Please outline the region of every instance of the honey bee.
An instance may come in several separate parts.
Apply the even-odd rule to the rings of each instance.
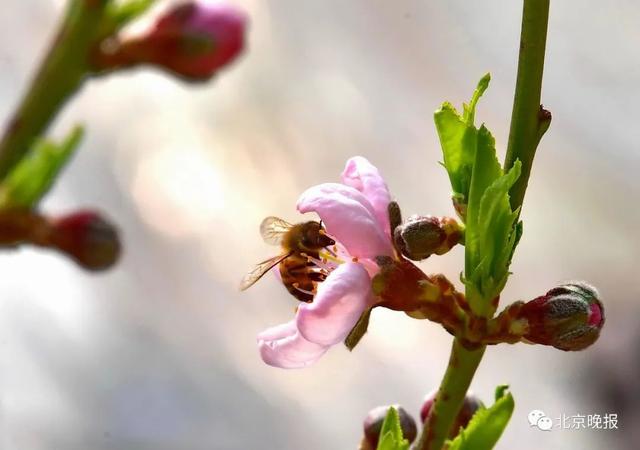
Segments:
[[[267,272],[278,264],[282,281],[287,290],[297,299],[303,302],[312,302],[319,283],[325,280],[328,274],[326,270],[318,266],[317,262],[321,260],[320,252],[328,247],[335,245],[335,241],[326,234],[321,222],[312,221],[296,224],[291,224],[277,217],[271,216],[264,219],[259,229],[265,243],[282,246],[282,253],[259,263],[243,279],[240,286],[240,290],[246,290],[259,280]]]

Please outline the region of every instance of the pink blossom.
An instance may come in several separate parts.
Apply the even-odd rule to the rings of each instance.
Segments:
[[[321,218],[326,230],[337,242],[337,257],[316,262],[331,273],[319,286],[313,302],[299,304],[294,320],[278,326],[270,328],[259,334],[258,343],[262,358],[269,365],[284,368],[300,368],[313,364],[332,346],[343,341],[364,312],[378,302],[371,289],[371,278],[379,271],[373,260],[376,256],[393,256],[387,207],[391,199],[386,184],[376,167],[359,155],[348,160],[342,176],[342,183],[326,183],[309,188],[299,197],[297,208],[301,213],[314,212]]]

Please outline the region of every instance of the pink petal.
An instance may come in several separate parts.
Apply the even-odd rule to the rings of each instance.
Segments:
[[[382,255],[392,255],[392,249],[390,239],[376,218],[374,209],[364,195],[355,189],[338,183],[326,183],[308,188],[298,199],[297,208],[301,213],[316,212],[322,220],[329,234],[341,242],[352,256],[363,258],[371,258]]]
[[[358,320],[362,313],[371,305],[374,298],[371,291],[371,280],[367,271],[360,263],[343,263],[335,269],[320,286],[313,302],[301,304],[298,309],[296,320],[297,327],[301,335],[309,341],[322,346],[329,346],[334,345],[344,340]]]
[[[261,356],[264,362],[269,365],[276,367],[289,369],[306,367],[314,363],[327,351],[328,347],[319,345],[308,341],[300,335],[296,327],[295,319],[291,321],[268,329],[258,335],[258,345]]]
[[[342,174],[342,179],[343,183],[356,189],[364,194],[374,208],[376,217],[387,234],[390,234],[390,228],[387,208],[391,200],[387,185],[376,167],[369,162],[365,157],[357,156],[348,160],[345,168]]]

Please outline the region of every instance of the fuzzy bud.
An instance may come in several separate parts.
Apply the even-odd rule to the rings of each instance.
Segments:
[[[388,412],[391,406],[379,406],[370,411],[364,421],[363,425],[366,444],[373,449],[377,447],[383,423]],[[414,441],[417,435],[417,426],[413,417],[402,407],[398,405],[392,405],[397,410],[404,439],[407,439],[410,443]]]
[[[412,260],[417,261],[423,260],[427,258],[432,254],[441,255],[448,252],[451,248],[458,244],[462,238],[463,234],[462,228],[455,219],[447,217],[421,216],[412,216],[403,224],[394,229],[394,240],[396,247],[403,255]]]
[[[150,64],[158,66],[189,81],[206,81],[216,74],[218,70],[227,65],[239,55],[244,47],[247,18],[245,13],[232,5],[224,3],[213,3],[202,0],[183,3],[173,8],[159,18],[151,30],[145,35],[120,42],[106,42],[95,57],[94,63],[98,70],[111,70],[143,64]]]
[[[81,266],[89,270],[103,270],[112,266],[117,260],[120,254],[121,247],[116,228],[97,213],[92,211],[78,211],[51,221],[51,245],[72,257]]]
[[[598,338],[602,327],[605,321],[603,305],[595,288],[583,282],[571,282],[552,289],[544,295],[524,304],[519,312],[519,318],[524,319],[528,322],[528,328],[524,336],[529,341],[545,345],[550,345],[563,351],[575,351],[584,349],[594,343]]]
[[[485,405],[482,401],[470,391],[469,391],[465,397],[461,408],[457,416],[451,429],[449,437],[453,438],[458,435],[460,428],[466,427],[477,410]],[[425,423],[435,401],[437,393],[437,389],[426,396],[420,412],[420,416],[422,423]]]

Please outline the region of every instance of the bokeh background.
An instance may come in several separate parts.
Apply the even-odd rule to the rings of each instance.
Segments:
[[[386,311],[374,311],[369,334],[352,354],[337,346],[309,370],[283,371],[262,364],[254,340],[260,330],[289,319],[296,303],[271,276],[243,294],[237,292],[238,281],[252,265],[275,252],[261,241],[257,226],[267,214],[297,221],[296,198],[308,185],[337,180],[348,156],[363,154],[380,168],[405,213],[452,214],[446,172],[437,164],[441,157],[431,114],[444,99],[458,104],[468,99],[478,79],[489,70],[494,78],[476,116],[493,130],[502,154],[507,140],[517,57],[521,2],[510,0],[463,1],[384,0],[262,1],[237,1],[251,16],[248,53],[210,84],[191,87],[155,71],[131,72],[91,81],[57,120],[51,134],[61,136],[76,122],[86,123],[89,135],[42,208],[51,213],[96,205],[118,223],[127,249],[118,267],[102,275],[87,274],[59,255],[28,248],[0,253],[0,444],[4,450],[85,449],[263,449],[296,450],[356,449],[363,416],[378,404],[400,403],[416,414],[423,396],[437,385],[446,365],[451,339],[440,327]],[[634,0],[563,0],[552,3],[543,102],[553,113],[553,125],[540,146],[524,207],[525,234],[517,252],[503,302],[533,298],[562,281],[585,278],[601,289],[608,319],[600,340],[587,351],[569,354],[541,346],[505,345],[488,349],[472,389],[490,403],[496,384],[510,383],[517,407],[498,449],[631,449],[640,447],[640,356],[638,259],[640,139],[638,106],[640,102],[640,6]],[[3,0],[0,27],[0,120],[6,121],[45,49],[63,5],[63,0]],[[525,418],[535,408],[551,416],[617,413],[619,430],[534,430]],[[421,264],[427,272],[444,272],[455,280],[462,266],[462,249]]]

